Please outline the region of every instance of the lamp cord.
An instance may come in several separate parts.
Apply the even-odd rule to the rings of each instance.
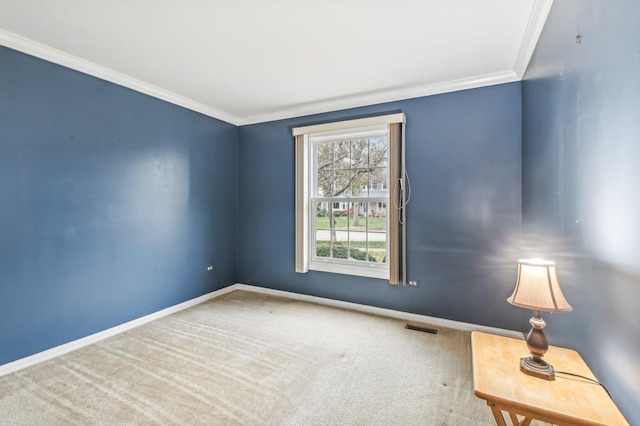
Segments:
[[[605,385],[596,380],[578,374],[562,371],[555,371],[555,374],[563,374],[577,377],[582,378],[589,381],[599,385],[603,388],[609,397],[609,398],[613,400],[608,390],[605,386]]]

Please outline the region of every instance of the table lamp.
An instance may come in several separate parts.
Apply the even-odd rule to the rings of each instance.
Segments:
[[[556,274],[555,262],[539,259],[519,259],[518,264],[518,271],[517,280],[513,294],[506,300],[513,305],[533,310],[533,316],[529,322],[532,327],[527,336],[526,342],[531,355],[520,359],[520,370],[527,374],[548,380],[555,380],[554,368],[542,359],[548,348],[548,343],[543,331],[546,324],[541,317],[541,312],[568,312],[573,310],[562,294]]]

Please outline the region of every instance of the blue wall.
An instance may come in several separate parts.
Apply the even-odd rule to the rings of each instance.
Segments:
[[[238,129],[234,126],[69,69],[0,47],[0,254],[0,365],[185,301],[235,282]],[[205,271],[208,265],[215,266],[212,272]]]
[[[527,313],[505,302],[515,283],[517,253],[515,249],[521,226],[521,83],[514,83],[280,121],[240,127],[239,209],[240,219],[238,277],[240,282],[300,293],[499,327],[513,328],[515,320],[527,324]],[[399,110],[407,114],[407,166],[413,191],[408,208],[408,279],[419,281],[419,288],[390,286],[387,281],[312,271],[306,274],[296,274],[294,266],[294,145],[290,128],[299,125]]]
[[[530,313],[505,303],[514,285],[516,258],[529,255],[552,257],[558,262],[560,281],[575,312],[547,317],[550,343],[576,348],[608,386],[631,424],[640,424],[640,387],[638,303],[640,299],[640,193],[635,187],[640,180],[640,30],[635,21],[640,14],[640,4],[631,0],[612,2],[566,0],[555,2],[522,85],[514,83],[236,128],[228,124],[74,71],[0,47],[0,320],[0,365],[87,335],[238,282],[497,327],[527,331]],[[294,150],[291,127],[401,110],[407,115],[407,166],[413,190],[408,210],[408,278],[421,282],[419,288],[389,286],[386,281],[318,272],[294,273]],[[584,37],[576,44],[576,30]]]
[[[559,278],[565,294],[575,310],[571,313],[553,316],[547,329],[550,341],[577,349],[612,393],[630,424],[640,424],[640,326],[638,309],[640,302],[640,131],[640,3],[634,0],[607,2],[596,0],[561,0],[554,3],[523,84],[523,218],[530,253],[554,257],[558,263]],[[576,44],[576,31],[582,35],[581,42]]]

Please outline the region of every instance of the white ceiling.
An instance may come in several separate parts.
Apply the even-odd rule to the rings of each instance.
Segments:
[[[520,80],[524,73],[553,0],[27,0],[0,0],[0,44],[70,67],[235,124],[247,124]]]

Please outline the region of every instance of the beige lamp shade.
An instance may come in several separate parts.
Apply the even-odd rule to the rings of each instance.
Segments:
[[[553,312],[568,312],[573,310],[562,293],[556,274],[555,262],[537,259],[520,259],[518,262],[518,272],[516,285],[512,295],[507,299],[510,304],[536,311]]]

